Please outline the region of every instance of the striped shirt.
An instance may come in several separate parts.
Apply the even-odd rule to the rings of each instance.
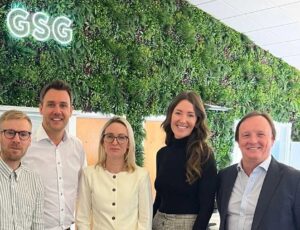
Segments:
[[[0,157],[0,230],[44,230],[43,215],[44,194],[42,182],[40,177],[22,165],[17,170],[13,171]]]

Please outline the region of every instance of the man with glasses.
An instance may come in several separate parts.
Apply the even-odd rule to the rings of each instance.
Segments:
[[[39,108],[43,118],[42,124],[38,129],[33,138],[32,144],[28,151],[24,159],[24,163],[33,169],[41,175],[43,180],[45,191],[45,229],[50,230],[56,230],[69,229],[74,222],[74,214],[79,182],[82,169],[86,164],[86,159],[83,147],[79,139],[70,135],[65,129],[73,112],[72,101],[72,95],[70,87],[66,82],[59,80],[55,80],[44,87],[40,94],[40,103]]]
[[[21,160],[31,142],[31,134],[32,124],[30,119],[27,115],[20,111],[15,110],[11,110],[2,114],[0,118],[0,200],[0,229],[7,229],[40,230],[44,229],[43,216],[43,207],[44,201],[43,192],[43,185],[40,177],[29,169],[25,167],[21,164]]]

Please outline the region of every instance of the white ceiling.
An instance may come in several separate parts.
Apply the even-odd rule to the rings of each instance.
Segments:
[[[273,54],[275,56],[281,58],[289,64],[300,70],[300,0],[187,0],[192,4],[218,19],[223,23],[239,32],[243,33],[257,45]]]

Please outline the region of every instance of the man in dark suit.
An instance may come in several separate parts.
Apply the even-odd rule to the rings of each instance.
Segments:
[[[217,202],[220,215],[220,230],[300,230],[300,171],[278,162],[272,157],[270,152],[276,136],[276,131],[272,120],[268,114],[256,112],[251,112],[241,119],[236,128],[235,139],[237,141],[242,153],[242,160],[237,164],[228,167],[220,171],[218,175],[218,181]]]

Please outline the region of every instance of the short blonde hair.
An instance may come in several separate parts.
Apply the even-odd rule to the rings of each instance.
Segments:
[[[0,116],[0,129],[2,129],[2,127],[1,127],[3,122],[9,120],[20,120],[24,119],[27,120],[30,125],[30,127],[32,127],[32,123],[31,120],[28,115],[27,116],[24,112],[17,110],[9,110],[5,112]]]
[[[133,130],[130,124],[125,118],[117,116],[115,116],[105,123],[104,127],[102,129],[100,134],[100,138],[98,150],[98,161],[96,165],[105,168],[106,160],[106,153],[104,149],[104,135],[107,128],[109,126],[114,123],[119,123],[125,126],[127,130],[128,134],[128,150],[124,160],[125,162],[125,169],[130,172],[132,172],[136,169],[135,156],[135,143]]]

